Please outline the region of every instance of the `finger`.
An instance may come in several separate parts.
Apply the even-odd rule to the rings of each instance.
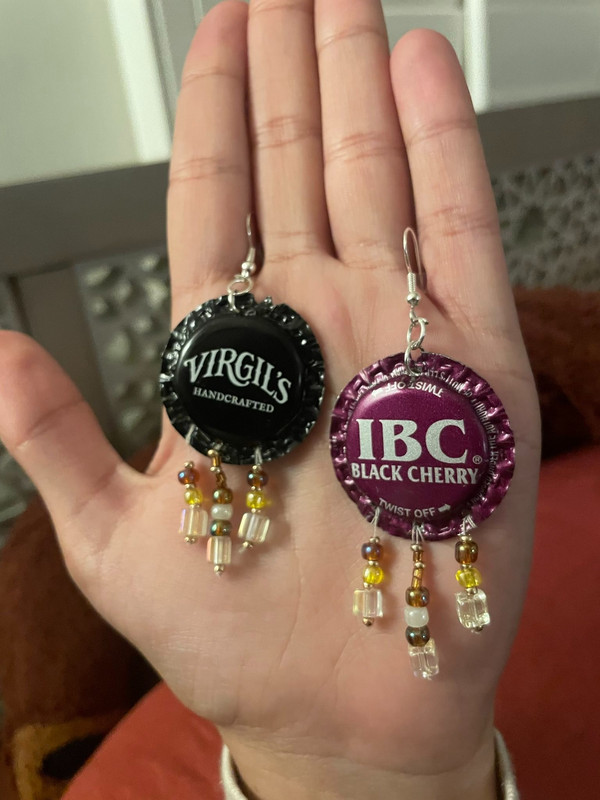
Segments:
[[[415,200],[416,216],[423,260],[431,278],[431,290],[444,309],[477,328],[479,334],[488,329],[497,335],[499,326],[506,326],[509,333],[518,330],[513,302],[504,261],[495,203],[479,135],[475,115],[461,68],[453,49],[444,37],[431,31],[420,30],[409,33],[399,42],[392,56],[392,79],[399,117],[406,144]]]
[[[56,362],[33,340],[23,334],[0,331],[0,437],[11,454],[30,476],[42,495],[55,521],[66,522],[81,514],[91,501],[102,491],[110,498],[116,512],[126,478],[131,472],[106,440],[93,413],[76,388]]]
[[[402,262],[402,230],[411,217],[408,167],[390,81],[388,43],[384,18],[379,0],[365,0],[349,3],[344,0],[316,0],[316,40],[319,63],[327,201],[333,238],[338,254],[345,263],[368,267],[384,264],[395,267]]]
[[[174,321],[178,321],[192,307],[205,299],[200,288],[203,282],[222,280],[233,276],[246,253],[245,218],[250,209],[251,195],[248,139],[245,113],[247,45],[247,8],[245,3],[227,0],[213,9],[199,26],[185,64],[177,112],[171,165],[168,207],[168,227]]]
[[[250,3],[249,46],[251,117],[256,202],[267,259],[271,261],[288,260],[315,250],[330,249],[330,236],[324,194],[320,107],[317,62],[314,46],[313,0],[254,0]]]

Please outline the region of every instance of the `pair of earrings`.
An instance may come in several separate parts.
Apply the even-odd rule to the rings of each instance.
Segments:
[[[479,550],[470,532],[492,513],[507,492],[514,468],[514,439],[504,407],[487,382],[462,363],[423,350],[427,321],[416,313],[426,282],[413,229],[404,232],[404,253],[408,277],[409,324],[404,352],[385,358],[361,370],[340,393],[332,413],[330,444],[335,473],[347,494],[373,526],[373,533],[361,550],[365,562],[362,587],[354,592],[354,612],[368,626],[383,615],[381,530],[411,540],[412,572],[406,595],[406,636],[414,674],[428,679],[438,672],[437,652],[429,631],[429,590],[424,586],[425,542],[456,536],[457,579],[462,589],[456,596],[459,621],[469,630],[481,630],[490,620],[476,559]],[[210,457],[217,484],[212,502],[208,558],[220,574],[231,559],[231,497],[221,463],[250,464],[248,506],[238,533],[247,546],[264,540],[270,523],[264,512],[266,475],[262,464],[286,454],[307,436],[317,419],[324,392],[324,365],[318,342],[305,320],[287,305],[274,305],[270,296],[258,304],[251,293],[258,250],[251,216],[247,217],[248,257],[222,297],[207,301],[185,317],[172,332],[162,361],[161,393],[170,421],[192,447]],[[181,532],[191,542],[208,532],[208,514],[202,509],[194,465],[189,461],[178,477],[185,487],[185,506]],[[415,265],[409,252],[412,241]]]

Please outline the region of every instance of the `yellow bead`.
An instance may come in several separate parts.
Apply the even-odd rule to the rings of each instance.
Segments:
[[[253,509],[260,509],[264,508],[267,504],[267,499],[265,495],[262,491],[258,490],[252,490],[247,493],[246,498],[246,504],[248,508]]]
[[[363,574],[363,581],[368,584],[373,585],[381,583],[383,579],[384,575],[383,571],[381,567],[377,565],[369,565],[365,567]]]
[[[482,580],[481,573],[475,566],[469,569],[459,569],[456,573],[456,580],[465,588],[474,588],[480,585]]]
[[[199,489],[195,488],[190,488],[185,491],[185,502],[190,505],[200,505],[203,501],[203,497],[202,493]]]

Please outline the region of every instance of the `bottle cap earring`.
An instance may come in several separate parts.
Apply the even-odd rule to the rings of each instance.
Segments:
[[[506,494],[514,469],[514,438],[504,407],[490,385],[469,367],[445,356],[424,351],[427,321],[416,312],[425,286],[425,273],[421,264],[416,233],[409,227],[404,234],[404,252],[408,275],[409,323],[404,351],[371,364],[354,377],[340,393],[332,414],[330,445],[335,472],[341,484],[362,515],[371,521],[377,513],[377,525],[392,535],[412,539],[413,552],[419,552],[413,571],[410,608],[425,609],[405,614],[413,621],[428,618],[420,583],[424,568],[423,543],[459,535],[457,551],[460,567],[456,578],[471,598],[480,583],[479,571],[472,565],[478,553],[469,533],[492,513]],[[409,623],[407,637],[410,647],[426,647],[430,634],[417,634]],[[487,607],[481,615],[482,624],[465,625],[475,631],[489,622]],[[414,260],[409,252],[412,243]]]
[[[248,256],[230,283],[224,296],[207,301],[188,314],[173,330],[163,354],[160,379],[162,399],[171,423],[194,448],[205,455],[218,443],[222,460],[226,463],[253,464],[257,445],[261,449],[262,461],[269,461],[287,453],[307,436],[317,419],[324,391],[324,365],[318,342],[307,322],[288,305],[275,305],[270,297],[258,303],[251,292],[258,267],[257,261],[258,243],[252,215],[247,217]]]
[[[324,366],[320,347],[309,325],[295,310],[284,304],[275,305],[270,296],[258,303],[252,292],[259,265],[260,246],[252,214],[246,220],[248,252],[239,272],[233,276],[224,295],[207,301],[189,313],[172,331],[163,354],[160,382],[162,400],[172,425],[194,449],[210,457],[218,484],[213,496],[211,535],[228,537],[231,527],[231,493],[224,483],[222,463],[253,465],[248,475],[249,490],[246,497],[248,512],[243,518],[239,533],[247,548],[265,539],[270,523],[264,512],[267,501],[264,489],[267,479],[263,464],[286,454],[306,437],[316,422],[324,393]],[[199,512],[188,512],[181,530],[188,542],[196,541],[208,527]],[[218,573],[231,559],[231,546],[209,542],[208,556]],[[197,475],[192,464],[179,474],[186,488],[186,498],[195,496]],[[195,482],[186,483],[191,474]]]

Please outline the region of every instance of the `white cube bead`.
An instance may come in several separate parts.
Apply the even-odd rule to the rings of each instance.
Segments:
[[[233,513],[233,504],[217,504],[212,505],[210,512],[212,519],[217,520],[231,520]]]
[[[226,565],[231,563],[232,543],[229,536],[223,536],[219,535],[210,537],[207,543],[207,560],[216,565]]]
[[[266,515],[250,512],[246,512],[242,517],[240,524],[238,533],[239,537],[250,543],[255,544],[264,542],[270,525],[270,520]]]
[[[404,610],[404,618],[408,627],[419,628],[427,625],[429,618],[428,610],[424,607],[418,607],[406,606]]]
[[[462,591],[456,594],[456,607],[459,620],[464,627],[471,630],[477,630],[490,624],[490,617],[487,602],[487,598],[483,590],[477,588],[474,592]]]
[[[195,543],[201,537],[206,536],[208,529],[208,513],[198,505],[186,505],[182,512],[179,532],[188,543]]]
[[[411,664],[415,677],[419,677],[429,679],[439,673],[439,663],[434,639],[430,639],[424,646],[408,646],[408,650]]]
[[[358,589],[354,591],[353,606],[353,614],[364,619],[373,619],[383,617],[383,611],[382,592],[378,589]]]

